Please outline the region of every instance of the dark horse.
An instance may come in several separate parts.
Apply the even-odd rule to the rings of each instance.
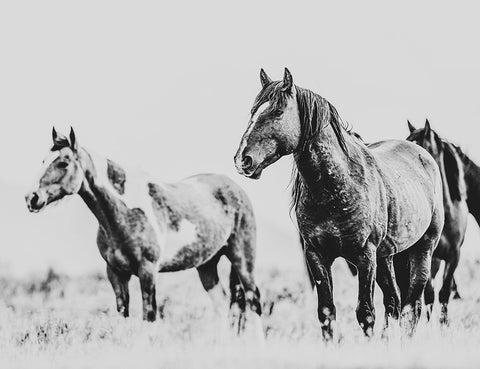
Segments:
[[[345,130],[333,105],[317,94],[294,85],[290,72],[286,68],[283,81],[273,81],[261,70],[262,90],[255,99],[248,128],[243,136],[234,162],[239,173],[250,178],[258,179],[264,169],[286,155],[293,154],[295,161],[293,203],[300,233],[303,239],[306,261],[316,284],[318,299],[318,314],[324,338],[332,338],[332,322],[337,318],[333,300],[331,266],[335,258],[341,256],[357,267],[359,286],[356,316],[366,335],[372,334],[375,318],[373,296],[375,278],[383,291],[386,319],[401,317],[409,333],[413,333],[421,311],[421,296],[430,273],[431,255],[438,242],[443,227],[444,217],[440,172],[434,160],[424,149],[407,141],[383,141],[367,146],[359,139]],[[401,302],[393,265],[393,256],[404,250],[408,253],[410,278],[400,288],[409,290],[407,297]]]
[[[425,288],[425,302],[427,306],[427,314],[429,318],[435,297],[432,282],[438,271],[442,259],[445,263],[442,288],[439,293],[439,299],[441,306],[441,315],[440,320],[443,324],[448,322],[448,304],[454,281],[454,274],[460,258],[460,248],[463,243],[466,231],[469,210],[467,203],[467,188],[462,157],[451,143],[442,140],[436,132],[430,128],[430,124],[427,119],[424,128],[417,129],[408,121],[410,134],[407,140],[414,142],[426,149],[433,157],[438,165],[442,176],[444,209],[445,213],[445,223],[441,237],[432,259],[431,276]]]
[[[157,313],[155,290],[155,280],[157,272],[169,272],[196,268],[203,286],[217,304],[223,298],[224,292],[217,273],[217,263],[223,254],[231,261],[230,283],[232,303],[230,307],[237,305],[241,311],[239,320],[245,324],[245,308],[256,313],[251,315],[256,323],[260,323],[261,308],[259,291],[254,280],[256,226],[252,206],[245,192],[226,176],[210,174],[197,175],[173,184],[165,184],[151,180],[149,176],[139,171],[127,170],[110,160],[98,156],[79,146],[72,128],[69,140],[53,130],[53,145],[43,167],[37,187],[25,197],[30,211],[37,212],[67,195],[79,194],[99,222],[97,241],[98,248],[107,265],[107,274],[116,296],[117,309],[126,318],[129,314],[129,298],[128,283],[132,274],[139,277],[143,300],[143,320],[155,321]]]

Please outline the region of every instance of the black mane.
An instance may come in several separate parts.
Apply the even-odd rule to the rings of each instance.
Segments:
[[[351,134],[349,127],[343,122],[334,106],[325,99],[309,90],[298,87],[296,87],[297,93],[297,99],[301,125],[301,135],[299,147],[297,149],[297,153],[306,150],[318,137],[321,131],[326,125],[330,124],[334,132],[342,151],[348,156],[348,148],[346,144],[344,133]],[[290,207],[290,211],[297,208],[302,193],[304,189],[303,181],[299,172],[294,164],[292,171],[292,199]]]
[[[58,137],[54,143],[50,150],[53,152],[56,151],[58,151],[66,147],[70,147],[70,144],[67,138],[65,137]]]

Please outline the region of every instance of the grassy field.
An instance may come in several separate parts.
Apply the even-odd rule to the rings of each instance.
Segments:
[[[412,368],[480,368],[480,262],[476,260],[463,260],[458,275],[462,300],[451,302],[451,325],[445,329],[434,322],[428,326],[423,321],[413,339],[393,338],[389,340],[382,339],[380,334],[383,318],[380,292],[376,291],[377,322],[375,336],[369,340],[364,338],[355,320],[356,283],[342,262],[336,263],[334,272],[335,296],[338,312],[339,342],[326,345],[320,339],[320,331],[316,316],[316,298],[308,287],[303,274],[298,271],[258,270],[257,277],[263,296],[265,312],[263,322],[266,342],[226,335],[213,311],[209,298],[202,289],[195,272],[159,275],[157,292],[162,320],[149,324],[141,321],[141,305],[137,279],[131,281],[131,318],[123,319],[116,315],[111,287],[103,275],[92,275],[76,278],[59,275],[52,271],[43,276],[24,280],[1,277],[0,284],[2,293],[0,303],[0,368],[122,368],[126,367],[151,368]]]

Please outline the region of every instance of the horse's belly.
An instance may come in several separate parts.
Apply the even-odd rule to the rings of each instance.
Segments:
[[[197,267],[201,265],[216,254],[225,244],[230,233],[226,227],[214,229],[206,229],[185,219],[183,219],[178,226],[178,229],[168,231],[165,238],[165,245],[160,256],[158,271],[165,272],[178,271]]]
[[[417,242],[425,233],[429,227],[432,221],[432,203],[422,191],[413,191],[408,198],[400,199],[390,208],[387,234],[377,252],[381,256],[391,255],[402,251],[408,248]]]

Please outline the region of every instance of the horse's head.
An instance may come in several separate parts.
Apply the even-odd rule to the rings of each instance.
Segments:
[[[43,161],[43,165],[38,182],[35,189],[27,194],[25,198],[28,208],[32,212],[38,212],[51,203],[61,199],[65,196],[75,194],[80,190],[84,177],[84,173],[80,163],[78,151],[78,144],[72,127],[70,134],[70,139],[60,134],[53,128],[52,132],[53,144],[48,156]]]
[[[427,118],[424,128],[416,129],[408,120],[408,123],[410,134],[407,138],[407,140],[414,142],[426,149],[438,163],[440,168],[444,168],[451,199],[454,200],[460,201],[462,197],[462,192],[460,178],[463,178],[463,170],[461,167],[461,160],[455,147],[451,144],[442,140],[438,134],[433,130],[431,128]]]
[[[407,138],[408,141],[414,142],[426,149],[435,159],[440,156],[442,149],[442,141],[436,132],[432,129],[427,118],[424,128],[416,129],[408,120],[408,126],[410,131],[410,135]]]
[[[281,157],[292,153],[299,144],[301,133],[300,119],[295,88],[291,73],[285,67],[284,81],[272,81],[262,69],[260,73],[260,78],[262,89],[256,98],[252,108],[248,127],[242,138],[240,145],[234,159],[237,171],[244,176],[257,179],[261,176],[263,169],[275,162]]]

